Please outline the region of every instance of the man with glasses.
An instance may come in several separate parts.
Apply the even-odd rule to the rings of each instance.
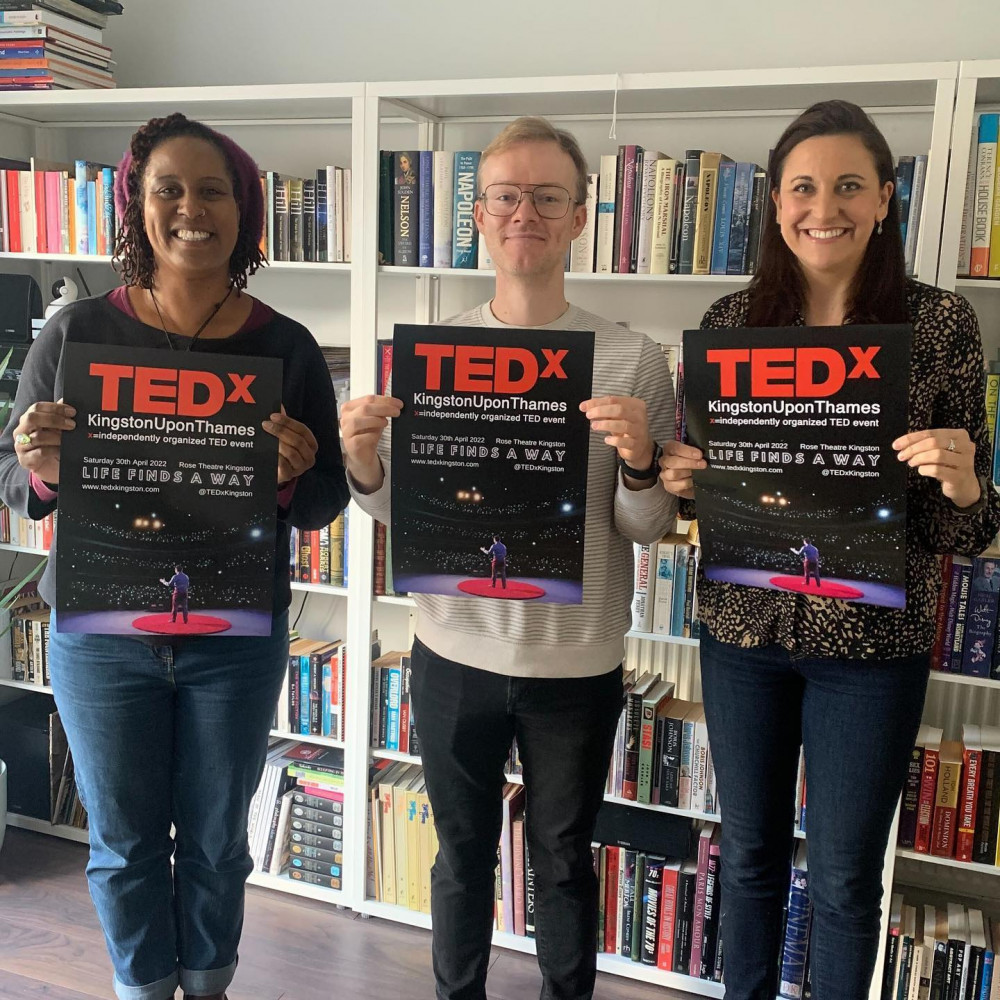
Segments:
[[[496,266],[496,289],[492,300],[449,321],[460,326],[595,331],[593,398],[580,405],[591,423],[582,605],[565,605],[416,594],[418,615],[411,661],[411,694],[427,786],[440,847],[432,873],[433,960],[438,1000],[484,1000],[494,914],[494,877],[501,826],[504,767],[516,736],[526,794],[525,831],[534,885],[534,915],[543,999],[580,1000],[593,996],[599,898],[590,845],[605,785],[622,699],[623,634],[629,629],[633,576],[632,542],[653,542],[669,529],[676,501],[657,487],[659,442],[674,437],[674,403],[668,366],[659,348],[648,338],[566,303],[563,265],[571,242],[584,228],[587,166],[575,138],[540,118],[522,118],[509,125],[482,153],[475,218]],[[390,523],[388,422],[403,406],[397,398],[369,396],[346,403],[341,416],[349,484],[359,505],[385,524]]]

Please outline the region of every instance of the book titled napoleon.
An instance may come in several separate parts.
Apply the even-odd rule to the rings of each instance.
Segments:
[[[905,607],[906,464],[898,461],[891,441],[906,433],[912,328],[905,325],[833,326],[685,331],[683,341],[688,443],[703,450],[708,467],[694,472],[703,571],[709,579],[897,608]]]
[[[277,440],[260,426],[280,403],[282,367],[279,360],[69,342],[64,346],[65,400],[76,408],[76,429],[63,434],[60,468],[57,559],[57,610],[59,631],[104,634],[182,634],[269,635],[271,630],[276,510]]]
[[[392,428],[392,573],[398,591],[565,604],[582,604],[586,506],[590,429],[578,405],[591,396],[594,344],[593,332],[396,325],[393,342],[393,394],[405,403]]]

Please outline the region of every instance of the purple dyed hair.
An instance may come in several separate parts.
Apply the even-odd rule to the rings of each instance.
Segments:
[[[264,221],[264,204],[257,165],[251,156],[229,137],[178,112],[164,118],[152,119],[135,132],[118,166],[114,188],[115,208],[122,222],[114,253],[127,283],[150,288],[155,264],[142,219],[141,193],[143,177],[150,154],[162,142],[181,136],[200,138],[213,144],[225,158],[234,186],[234,195],[239,211],[239,229],[236,245],[230,260],[230,277],[236,287],[245,289],[248,277],[266,262],[259,249]]]

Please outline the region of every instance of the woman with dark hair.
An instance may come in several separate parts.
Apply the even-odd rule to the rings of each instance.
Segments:
[[[759,269],[747,289],[722,298],[707,311],[701,328],[909,323],[914,331],[909,388],[909,432],[892,444],[907,466],[906,608],[902,610],[699,579],[702,685],[722,810],[722,928],[727,1000],[771,1000],[776,993],[783,903],[788,893],[798,752],[804,746],[808,800],[809,892],[813,908],[810,954],[812,988],[821,1000],[858,1000],[868,995],[878,944],[883,856],[922,713],[934,636],[940,553],[979,554],[1000,527],[1000,498],[990,483],[990,454],[985,417],[982,349],[976,317],[963,297],[906,278],[892,157],[884,137],[862,109],[841,100],[811,106],[784,131],[769,160],[773,212],[765,216]],[[682,498],[681,517],[695,517],[693,470],[707,467],[700,449],[671,441],[660,463],[665,490]]]
[[[282,407],[262,427],[278,440],[277,525],[272,632],[264,637],[137,638],[60,632],[54,612],[49,655],[53,691],[74,758],[78,788],[88,811],[91,849],[87,878],[114,965],[114,987],[121,1000],[167,1000],[180,984],[187,997],[222,999],[234,973],[243,917],[244,881],[252,869],[247,840],[248,807],[262,772],[270,725],[288,660],[289,524],[312,530],[332,521],[347,504],[348,495],[338,439],[335,397],[322,354],[308,330],[245,293],[247,278],[264,262],[258,247],[264,217],[257,165],[233,140],[176,113],[138,129],[119,167],[114,197],[123,222],[115,253],[127,283],[107,295],[68,305],[49,321],[29,353],[19,385],[13,417],[0,438],[0,496],[20,515],[40,519],[57,507],[61,434],[74,426],[75,409],[63,401],[63,344],[71,341],[282,359]],[[54,545],[39,591],[53,605],[56,591]]]

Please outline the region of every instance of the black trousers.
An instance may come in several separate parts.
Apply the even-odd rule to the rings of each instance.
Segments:
[[[494,877],[502,818],[503,771],[513,737],[517,739],[525,787],[525,832],[530,863],[534,873],[536,945],[543,980],[541,1000],[591,1000],[595,983],[598,888],[590,847],[597,813],[601,804],[623,695],[621,666],[600,676],[581,678],[518,678],[477,669],[441,658],[417,640],[413,644],[411,692],[427,788],[440,844],[431,879],[434,969],[438,1000],[486,1000],[486,980],[494,918]]]

